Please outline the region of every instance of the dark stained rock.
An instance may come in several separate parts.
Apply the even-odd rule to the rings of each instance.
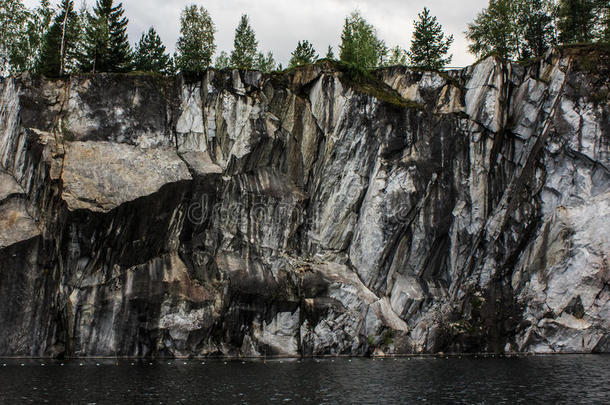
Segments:
[[[602,91],[610,85],[602,63],[581,50],[554,50],[530,67],[489,58],[465,69],[439,73],[387,67],[361,83],[329,61],[279,74],[211,70],[198,77],[167,78],[144,75],[86,75],[58,81],[25,75],[0,82],[0,356],[89,356],[294,355],[457,352],[585,352],[610,350],[610,269],[607,262],[610,249],[610,106]]]

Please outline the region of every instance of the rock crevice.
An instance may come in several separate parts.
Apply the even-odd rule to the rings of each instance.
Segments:
[[[398,67],[382,69],[360,82],[329,61],[270,76],[250,71],[207,71],[197,78],[102,74],[50,80],[27,74],[0,82],[0,323],[0,356],[238,356],[458,352],[609,352],[610,302],[608,255],[610,251],[610,106],[607,98],[592,96],[610,88],[607,55],[598,49],[595,66],[581,63],[582,49],[554,50],[529,66],[488,58],[468,68],[443,73],[415,71]]]

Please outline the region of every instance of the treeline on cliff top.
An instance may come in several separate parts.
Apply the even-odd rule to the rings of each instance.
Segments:
[[[210,67],[252,69],[268,72],[283,70],[283,66],[277,63],[272,52],[260,52],[254,29],[248,16],[243,14],[235,31],[234,46],[230,52],[217,50],[215,39],[216,28],[211,15],[204,7],[193,5],[185,7],[180,16],[180,34],[174,55],[170,55],[153,26],[143,34],[133,50],[127,35],[128,20],[125,16],[123,5],[112,0],[98,0],[91,10],[85,5],[76,11],[73,0],[63,0],[53,7],[49,0],[42,0],[36,9],[27,9],[20,0],[0,0],[0,75],[31,71],[54,77],[75,73],[143,71],[169,75],[179,72],[189,73],[202,71]],[[521,60],[541,56],[551,47],[564,44],[610,42],[610,2],[606,0],[489,0],[489,4],[467,27],[465,33],[470,43],[468,50],[480,58],[494,53],[501,58]],[[451,63],[452,57],[448,52],[454,37],[444,33],[441,25],[428,8],[424,8],[415,21],[409,50],[396,46],[389,48],[379,36],[376,29],[356,10],[344,19],[338,54],[329,46],[324,57],[364,71],[386,66],[403,65],[425,69],[441,69]],[[308,40],[298,41],[289,63],[290,68],[315,62],[321,57]]]

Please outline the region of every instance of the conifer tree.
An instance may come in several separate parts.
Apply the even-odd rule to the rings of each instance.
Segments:
[[[429,8],[425,8],[422,12],[418,14],[418,19],[414,23],[414,31],[409,54],[411,64],[417,67],[427,69],[440,69],[450,63],[452,59],[451,55],[447,56],[450,47],[453,42],[453,35],[446,37],[441,26],[436,17],[431,15]]]
[[[296,48],[292,53],[289,63],[290,68],[302,65],[310,64],[315,62],[319,58],[313,46],[307,39],[303,41],[299,41]]]
[[[265,73],[270,73],[276,69],[276,63],[272,52],[268,52],[266,55],[259,51],[256,58],[254,67],[255,69]]]
[[[205,70],[211,65],[213,56],[216,50],[215,39],[215,34],[216,30],[211,17],[205,8],[192,5],[185,8],[182,13],[181,18],[181,35],[177,43],[177,48],[176,67],[183,72],[197,72]]]
[[[408,62],[408,53],[397,45],[390,50],[388,59],[386,63],[387,66],[392,66],[401,65],[405,66]]]
[[[603,36],[599,26],[599,21],[603,15],[603,11],[608,9],[608,0],[560,0],[558,8],[558,17],[559,39],[562,44],[579,43],[585,43],[592,42]]]
[[[214,67],[219,70],[225,69],[230,67],[230,58],[227,52],[225,51],[221,51],[221,52],[218,56],[215,61]]]
[[[113,0],[97,0],[93,13],[87,13],[87,23],[84,36],[83,53],[80,57],[80,69],[85,72],[125,72],[132,69],[132,54],[126,31],[128,19],[122,15],[125,13],[121,2],[114,7]]]
[[[253,69],[257,52],[258,43],[256,40],[255,33],[250,25],[248,16],[245,14],[241,16],[240,22],[235,32],[234,44],[234,48],[231,54],[230,61],[231,66],[241,69]]]
[[[340,45],[340,61],[350,64],[362,69],[373,69],[382,64],[387,53],[387,49],[384,42],[377,37],[376,29],[370,24],[357,12],[353,12],[345,21],[341,37],[342,41]]]
[[[332,46],[329,45],[328,48],[327,53],[325,57],[327,59],[335,60],[335,57]]]
[[[39,66],[40,73],[52,77],[64,75],[70,69],[66,66],[73,66],[77,56],[77,43],[80,37],[80,29],[81,27],[78,14],[74,10],[74,5],[72,0],[63,0],[60,6],[59,13],[55,17],[52,25],[44,36]]]
[[[141,38],[135,49],[134,56],[134,68],[138,71],[168,74],[172,72],[172,62],[170,56],[166,52],[166,48],[163,44],[161,39],[153,27],[152,26],[146,34],[143,33]]]

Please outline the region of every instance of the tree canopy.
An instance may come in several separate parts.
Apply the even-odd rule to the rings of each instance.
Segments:
[[[40,73],[49,76],[61,76],[70,71],[75,65],[78,55],[77,44],[80,38],[81,32],[81,27],[80,18],[74,10],[74,5],[72,0],[63,0],[60,6],[59,14],[56,15],[51,26],[44,36],[42,46],[39,68]]]
[[[54,11],[50,4],[49,0],[42,0],[39,7],[32,10],[26,9],[20,0],[0,0],[0,48],[0,70],[3,74],[24,71],[32,71],[37,69],[44,38],[53,18]]]
[[[177,43],[177,48],[176,65],[179,70],[185,72],[198,72],[207,69],[211,64],[213,56],[216,50],[215,39],[215,26],[208,12],[205,8],[193,5],[187,7],[182,11],[181,18],[181,23],[180,36]]]
[[[517,55],[518,45],[518,38],[515,34],[516,8],[511,0],[490,0],[488,7],[479,13],[473,23],[468,24],[466,36],[470,41],[469,51],[478,56],[482,57],[492,53],[507,59]]]
[[[466,35],[470,42],[469,51],[480,57],[493,53],[508,59],[524,59],[543,55],[548,49],[557,44],[586,43],[604,40],[608,22],[608,9],[610,3],[606,0],[490,0],[488,7],[479,14],[473,23],[469,24]]]
[[[384,41],[378,38],[376,29],[363,18],[359,12],[355,11],[348,17],[345,20],[341,37],[340,52],[340,59],[341,61],[355,66],[362,69],[374,69],[382,64],[387,52],[387,49]]]
[[[19,39],[27,35],[27,24],[30,14],[21,1],[17,0],[0,0],[0,20],[3,22],[0,25],[0,71],[3,75],[13,73],[20,70],[24,70],[27,66],[20,66],[18,61],[23,53],[29,51]]]
[[[302,65],[313,63],[318,60],[318,56],[312,44],[309,41],[305,40],[303,41],[299,41],[296,48],[292,53],[289,63],[290,68]]]
[[[229,52],[223,51],[214,59],[216,51],[214,22],[206,9],[195,5],[185,6],[180,17],[180,34],[172,58],[153,27],[143,33],[133,52],[127,34],[128,19],[124,15],[122,2],[112,0],[97,0],[90,10],[84,1],[80,12],[74,10],[74,0],[56,0],[59,4],[54,8],[49,0],[39,0],[38,7],[26,8],[21,0],[0,0],[0,76],[26,71],[36,71],[51,76],[82,72],[126,72],[134,70],[172,74],[177,70],[185,73],[203,71],[213,64],[217,68],[257,69],[267,73],[282,68],[271,52],[261,52],[248,16],[243,13],[235,30],[233,49]],[[587,43],[610,40],[610,0],[488,0],[488,4],[467,27],[465,34],[469,42],[469,51],[479,57],[494,54],[504,58],[521,60],[542,55],[558,44]],[[337,58],[355,71],[370,70],[381,66],[404,65],[430,69],[441,69],[453,60],[449,51],[454,35],[446,35],[436,17],[425,7],[413,23],[414,31],[408,51],[397,45],[389,50],[375,28],[357,10],[348,15],[343,24]],[[290,56],[289,67],[315,62],[319,57],[309,40],[301,40]],[[333,49],[330,45],[324,57],[335,60]]]
[[[248,16],[245,14],[241,16],[240,22],[235,32],[234,45],[233,51],[231,52],[230,61],[231,66],[242,69],[253,69],[258,51],[257,52],[258,44],[254,31],[250,25]]]
[[[266,55],[261,52],[259,52],[256,57],[254,67],[257,70],[259,70],[265,73],[268,73],[276,70],[276,62],[272,52],[268,52]]]
[[[418,14],[418,20],[414,21],[414,31],[409,54],[412,65],[416,67],[428,69],[440,69],[450,63],[452,59],[451,55],[447,56],[450,47],[453,42],[453,35],[446,37],[443,32],[441,24],[438,22],[436,17],[431,15],[429,8],[424,8],[422,12]]]
[[[532,57],[542,56],[556,42],[554,25],[555,5],[551,0],[522,0],[518,2],[518,17],[517,22],[518,26],[521,30],[520,34],[521,40],[520,40],[522,49],[520,53],[521,59]]]
[[[608,24],[610,2],[607,0],[560,0],[557,10],[559,37],[559,41],[564,44],[577,43],[585,43],[600,40],[607,40]]]
[[[230,67],[230,58],[227,52],[225,51],[221,51],[221,52],[217,58],[216,58],[214,66],[215,68],[221,70]]]
[[[113,0],[97,0],[92,14],[88,12],[83,44],[84,51],[80,58],[80,69],[85,72],[123,72],[130,71],[132,67],[132,53],[126,32],[128,20],[124,15],[122,2],[115,6]]]
[[[408,53],[397,45],[390,49],[388,57],[385,64],[388,66],[403,65],[408,65]]]
[[[151,27],[147,33],[143,33],[141,38],[135,49],[134,56],[134,69],[138,71],[149,72],[153,72],[167,74],[172,72],[173,64],[170,55],[166,53],[166,48],[163,44],[161,39],[153,27]]]

